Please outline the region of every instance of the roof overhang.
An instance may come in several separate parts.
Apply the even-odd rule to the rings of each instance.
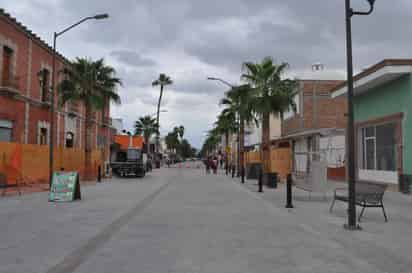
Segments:
[[[411,74],[412,72],[412,65],[388,65],[390,66],[385,66],[378,70],[366,76],[354,81],[354,96],[362,94],[372,89],[399,78],[404,75]],[[332,98],[334,98],[345,95],[347,92],[347,85],[345,84],[344,86],[336,90],[332,94]]]
[[[325,136],[331,136],[340,135],[344,135],[345,131],[345,129],[339,128],[321,128],[319,129],[312,129],[303,131],[296,133],[290,134],[282,137],[282,139],[292,139],[299,138],[316,135]]]

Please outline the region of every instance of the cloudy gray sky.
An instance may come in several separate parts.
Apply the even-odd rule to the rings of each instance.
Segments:
[[[142,115],[155,113],[159,90],[151,87],[151,82],[161,73],[167,73],[174,81],[174,85],[166,89],[163,106],[168,112],[161,115],[162,133],[166,132],[174,126],[182,124],[186,127],[186,136],[195,146],[200,147],[206,130],[210,128],[219,110],[218,102],[226,88],[216,82],[205,81],[207,76],[217,76],[234,83],[239,82],[242,61],[258,61],[265,56],[273,56],[275,60],[290,62],[290,76],[302,78],[334,78],[341,79],[345,78],[344,0],[137,0],[2,0],[0,5],[50,44],[53,31],[57,31],[85,16],[106,12],[110,14],[110,20],[88,22],[61,37],[58,42],[58,50],[69,59],[78,56],[97,58],[104,57],[108,63],[116,68],[124,83],[120,90],[122,105],[112,109],[112,116],[123,118],[126,126],[131,128],[134,120]],[[353,21],[354,65],[358,71],[385,58],[399,58],[412,57],[411,39],[412,35],[412,0],[377,0],[374,14],[367,17],[356,17]],[[322,62],[327,69],[314,75],[310,70],[311,63]],[[367,7],[367,0],[351,0],[355,8]]]

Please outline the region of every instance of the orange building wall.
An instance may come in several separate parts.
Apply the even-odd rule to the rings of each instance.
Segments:
[[[9,183],[14,183],[18,177],[24,177],[25,180],[32,183],[47,183],[49,172],[48,168],[49,156],[49,147],[45,145],[37,145],[0,142],[0,172],[4,173],[7,176]],[[85,155],[84,150],[78,149],[71,149],[57,148],[54,152],[54,170],[57,171],[63,169],[66,171],[78,171],[82,179],[84,177]],[[92,171],[94,178],[97,176],[97,171],[99,165],[103,168],[104,161],[101,150],[92,150]],[[17,172],[11,165],[11,161],[12,157],[15,152],[18,145],[21,145],[21,167]]]

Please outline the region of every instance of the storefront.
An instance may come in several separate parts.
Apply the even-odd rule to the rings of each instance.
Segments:
[[[356,157],[357,177],[360,180],[399,185],[400,187],[412,177],[412,120],[409,115],[412,103],[412,59],[408,60],[385,60],[367,69],[355,76],[354,87],[354,112],[356,131],[357,153]],[[341,96],[346,95],[347,89],[345,84],[337,87],[332,96]]]

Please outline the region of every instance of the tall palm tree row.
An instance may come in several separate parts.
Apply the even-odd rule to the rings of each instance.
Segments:
[[[86,125],[85,136],[85,178],[88,179],[91,177],[92,164],[91,155],[92,150],[91,143],[91,135],[93,123],[93,115],[94,111],[103,109],[111,101],[120,105],[120,97],[116,91],[117,87],[121,84],[121,80],[115,76],[115,69],[105,64],[103,58],[96,61],[86,58],[76,58],[72,64],[62,70],[63,80],[59,83],[58,88],[61,106],[70,101],[81,102],[85,108],[85,121]]]
[[[220,134],[216,128],[214,128],[209,131],[206,139],[203,144],[202,148],[200,152],[204,157],[208,156],[213,150],[215,150],[219,142],[220,138]]]
[[[173,84],[173,82],[170,77],[163,73],[159,75],[159,78],[152,82],[152,86],[154,87],[156,86],[160,86],[160,93],[157,108],[157,113],[156,122],[158,125],[160,130],[160,125],[159,121],[160,115],[160,108],[163,95],[164,88],[165,86]],[[159,163],[158,152],[159,154],[160,136],[160,131],[158,130],[156,137],[156,163],[157,167],[160,167]]]
[[[253,90],[250,84],[245,84],[233,88],[227,92],[226,91],[225,97],[221,100],[220,104],[224,106],[222,113],[227,114],[238,116],[239,120],[239,141],[240,145],[239,150],[239,161],[238,172],[242,171],[244,167],[245,163],[244,151],[245,133],[245,123],[249,123],[255,120],[254,112],[252,103],[253,99]],[[234,164],[234,162],[231,163]]]
[[[141,117],[135,122],[135,135],[143,135],[144,140],[146,145],[146,151],[149,157],[150,153],[150,139],[152,135],[157,134],[158,130],[158,125],[155,118],[154,118],[149,115]]]
[[[270,172],[270,115],[273,114],[281,119],[284,112],[291,109],[296,110],[296,106],[294,102],[294,97],[296,93],[297,82],[295,80],[283,79],[282,76],[288,67],[288,63],[282,63],[278,65],[274,63],[272,57],[265,57],[260,63],[246,62],[243,65],[244,72],[241,77],[241,78],[251,85],[254,91],[254,95],[251,102],[253,110],[261,120],[262,124],[262,140],[261,151],[263,162],[263,168],[265,173]]]
[[[228,168],[229,158],[229,154],[228,150],[229,144],[229,135],[232,133],[236,133],[238,128],[237,123],[236,117],[236,113],[232,111],[222,111],[218,117],[217,118],[217,122],[216,120],[215,125],[217,130],[220,134],[225,136],[225,143],[226,165],[226,169]]]

